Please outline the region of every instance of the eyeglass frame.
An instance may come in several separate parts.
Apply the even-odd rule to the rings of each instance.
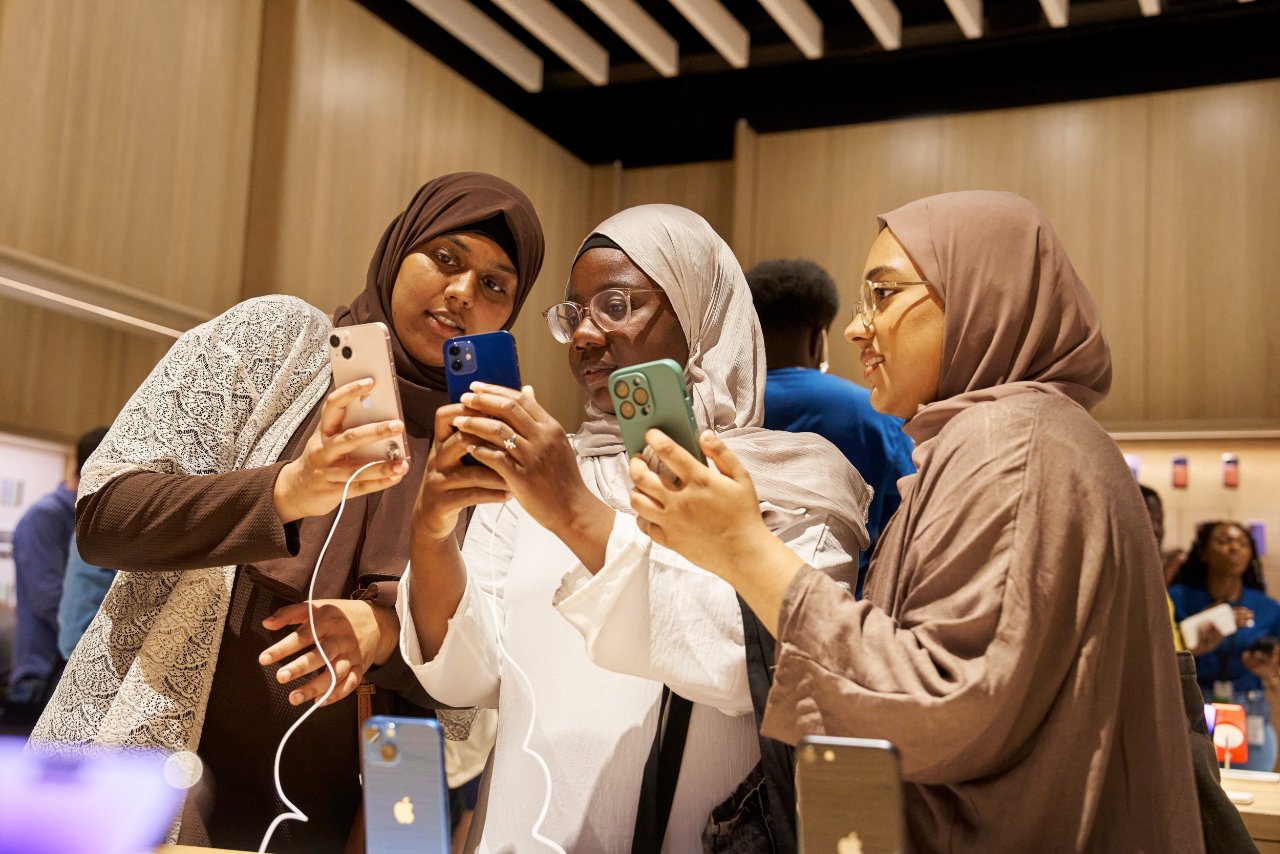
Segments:
[[[874,319],[879,310],[879,303],[874,294],[875,288],[894,288],[923,285],[932,287],[934,283],[926,281],[875,281],[864,279],[862,285],[871,303],[870,313],[866,313],[864,303],[861,299],[853,306],[852,313],[853,320],[861,317],[864,326],[869,327],[873,325]]]
[[[624,326],[630,318],[633,310],[631,296],[635,293],[664,293],[662,288],[611,287],[603,289],[592,296],[586,305],[569,300],[563,300],[550,306],[542,312],[542,316],[547,322],[548,328],[554,339],[561,343],[567,344],[571,342],[573,334],[589,316],[598,329],[604,332],[616,331]],[[601,324],[591,303],[609,292],[623,293],[627,303],[626,317],[618,324],[608,326]],[[571,305],[578,310],[580,317],[570,332],[568,340],[561,341],[552,328],[549,316],[552,311],[563,305]]]

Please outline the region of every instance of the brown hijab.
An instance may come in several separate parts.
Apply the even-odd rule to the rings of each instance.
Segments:
[[[1072,266],[1059,239],[1041,212],[1029,201],[1011,192],[963,191],[926,197],[878,217],[881,227],[891,230],[945,305],[943,364],[936,401],[921,407],[903,428],[919,446],[934,436],[959,412],[971,405],[1028,389],[1063,395],[1090,411],[1109,391],[1112,373],[1109,349],[1103,337],[1097,308]]]
[[[532,204],[524,193],[506,181],[486,173],[470,172],[442,176],[420,187],[407,206],[387,227],[370,261],[364,292],[334,313],[335,327],[382,321],[389,327],[412,464],[410,470],[398,485],[379,493],[349,500],[325,556],[327,570],[316,580],[317,599],[347,596],[354,581],[357,586],[400,577],[407,563],[410,515],[425,468],[437,408],[448,400],[443,369],[415,361],[398,341],[392,321],[391,296],[402,261],[423,243],[444,234],[462,232],[483,234],[498,243],[510,257],[518,278],[513,310],[504,328],[512,326],[540,271],[544,250],[543,231]],[[296,602],[304,599],[313,569],[337,510],[323,517],[312,517],[297,522],[299,546],[296,556],[248,565],[254,581]],[[319,404],[282,453],[282,460],[299,457],[318,421]]]

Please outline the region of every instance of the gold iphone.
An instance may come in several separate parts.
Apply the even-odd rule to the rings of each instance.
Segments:
[[[896,751],[890,742],[882,740],[817,736],[803,738],[796,750],[796,765],[799,849],[804,854],[897,854],[905,851],[903,799]]]
[[[403,418],[389,330],[384,323],[373,323],[334,328],[329,337],[329,354],[333,372],[334,388],[362,379],[373,378],[374,386],[370,393],[348,404],[342,424],[344,430],[367,424]],[[361,447],[347,455],[350,460],[360,462],[409,460],[409,453],[404,433],[382,438]]]

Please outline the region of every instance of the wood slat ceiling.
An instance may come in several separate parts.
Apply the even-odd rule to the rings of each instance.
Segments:
[[[1280,0],[751,0],[358,0],[364,6],[589,163],[621,161],[628,167],[731,157],[734,122],[743,117],[758,131],[784,130],[1117,95],[1280,76]],[[504,32],[496,35],[509,45],[486,57],[484,48],[450,21],[459,4],[467,4]],[[526,68],[540,63],[541,79],[500,70],[497,66]],[[579,51],[573,65],[561,55],[571,48]],[[896,29],[901,46],[892,50]]]

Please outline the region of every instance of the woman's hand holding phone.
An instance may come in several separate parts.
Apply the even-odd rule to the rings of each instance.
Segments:
[[[361,447],[402,433],[405,425],[399,420],[379,422],[343,430],[342,425],[347,407],[372,391],[374,380],[365,379],[343,385],[329,394],[322,407],[319,425],[308,441],[301,455],[282,468],[275,483],[273,497],[276,511],[283,523],[327,514],[340,503],[345,483],[364,463],[347,459],[347,455]],[[360,473],[347,493],[349,498],[380,491],[398,483],[410,467],[405,460],[380,462]]]
[[[630,472],[635,487],[631,494],[631,504],[641,518],[640,528],[660,545],[673,549],[691,562],[722,577],[737,589],[770,631],[776,633],[776,620],[786,588],[803,561],[765,527],[751,476],[721,438],[705,430],[698,439],[702,451],[715,468],[702,463],[664,433],[652,428],[644,437],[660,461],[681,480],[679,485],[669,484],[638,457],[631,459]]]
[[[472,447],[471,454],[478,462],[501,477],[509,491],[535,520],[558,536],[593,573],[601,567],[614,519],[613,511],[588,489],[581,476],[575,455],[562,425],[537,402],[531,386],[519,391],[501,386],[476,382],[462,400],[470,412],[455,418],[452,424]]]
[[[435,418],[435,432],[413,514],[414,535],[427,543],[439,543],[453,538],[461,510],[481,504],[503,502],[509,497],[504,479],[486,467],[462,464],[471,440],[454,430],[452,422],[468,411],[463,404],[446,404],[437,410]]]

